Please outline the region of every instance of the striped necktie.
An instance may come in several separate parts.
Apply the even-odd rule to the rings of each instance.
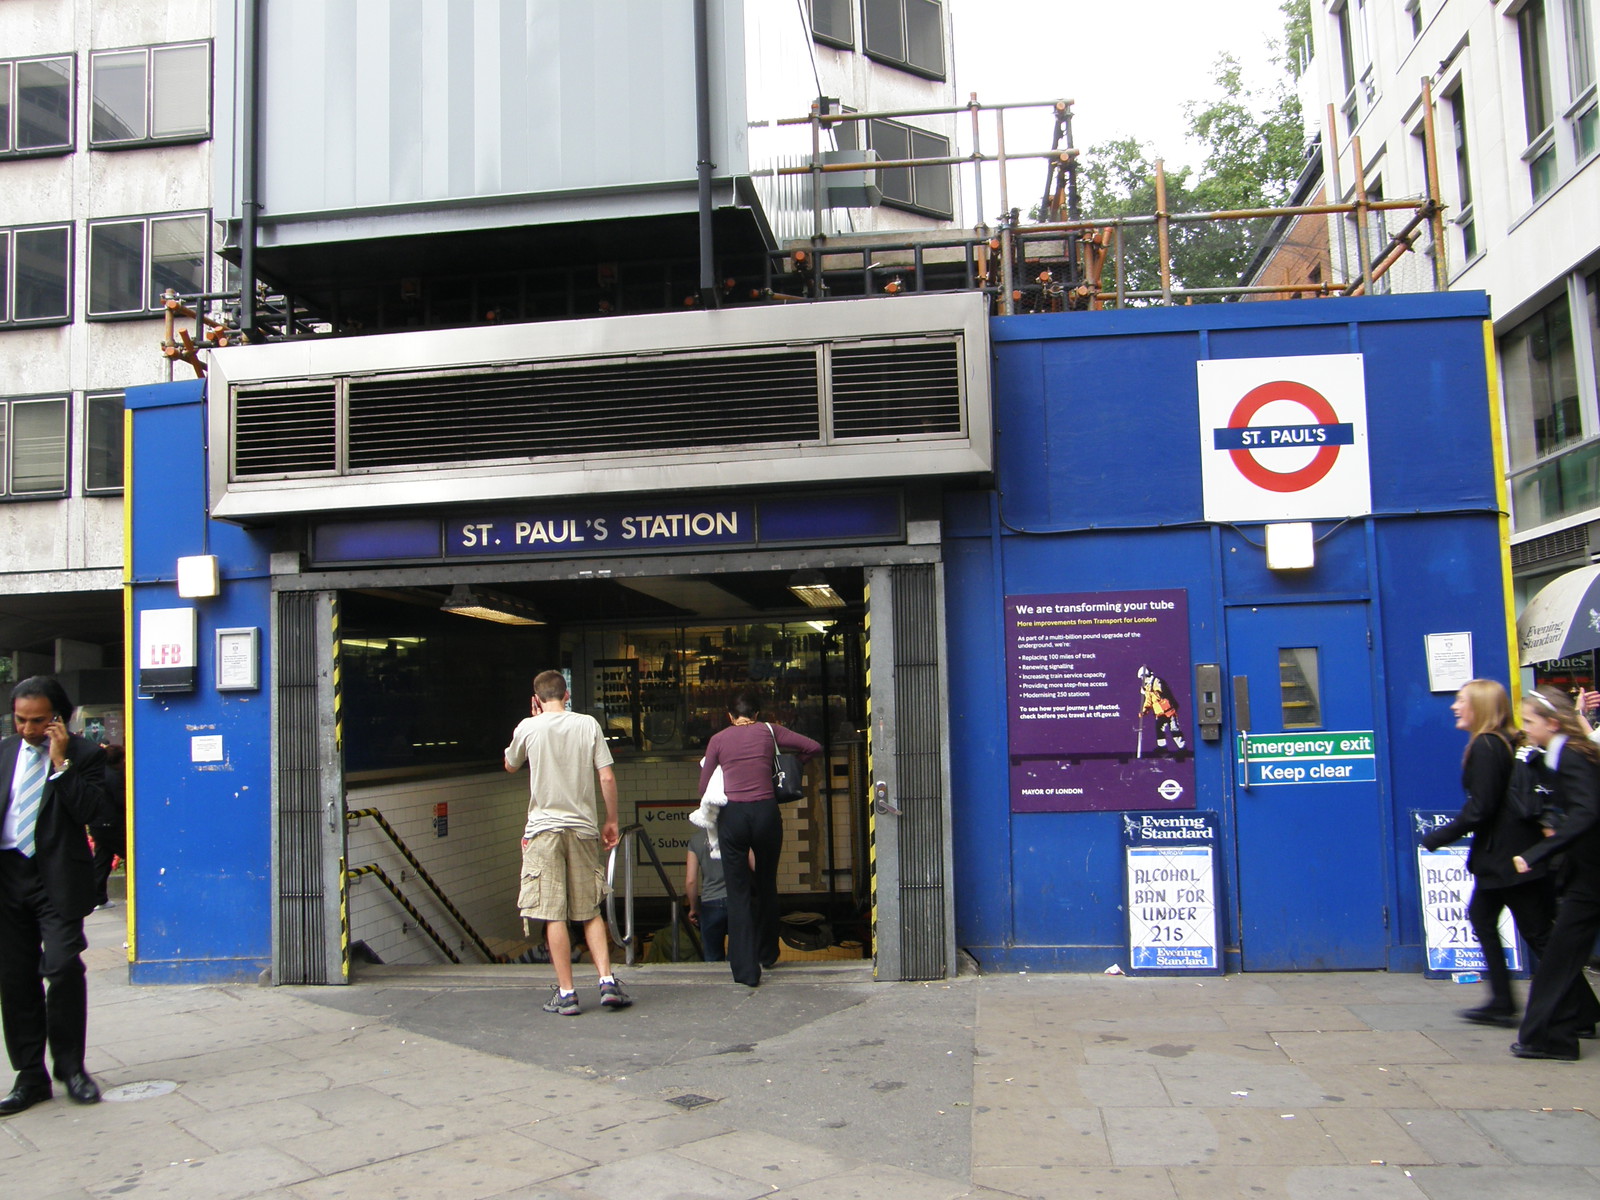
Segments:
[[[33,757],[24,770],[20,788],[13,801],[15,806],[17,835],[17,848],[25,855],[31,858],[34,854],[36,825],[46,776],[46,756],[43,747],[25,746],[25,750]]]

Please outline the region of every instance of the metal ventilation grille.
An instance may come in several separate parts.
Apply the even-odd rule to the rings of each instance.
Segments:
[[[1511,558],[1513,567],[1520,567],[1552,558],[1589,551],[1588,529],[1585,524],[1573,527],[1511,546]]]
[[[962,432],[961,369],[956,343],[947,341],[933,343],[923,342],[834,349],[832,356],[833,436],[838,437],[902,437],[911,435]]]
[[[630,361],[575,367],[518,368],[461,375],[351,380],[349,387],[348,465],[351,470],[702,447],[819,441],[820,435],[817,353],[804,351],[675,360]]]
[[[237,476],[271,476],[310,472],[329,473],[337,467],[337,385],[328,384],[237,390],[234,400],[235,472]]]

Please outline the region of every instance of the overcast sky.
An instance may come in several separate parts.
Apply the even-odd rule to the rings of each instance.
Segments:
[[[1195,165],[1198,152],[1184,141],[1183,102],[1210,96],[1209,76],[1218,55],[1229,51],[1245,65],[1247,83],[1267,85],[1282,74],[1270,60],[1269,40],[1281,34],[1280,0],[950,0],[954,26],[956,81],[960,98],[976,92],[981,103],[1067,99],[1074,100],[1074,136],[1079,148],[1128,134],[1150,144],[1172,164]],[[1049,119],[1017,135],[1008,116],[1006,133],[1009,150],[1048,149]],[[1037,165],[1027,172],[1029,191],[1042,190],[1043,168]]]

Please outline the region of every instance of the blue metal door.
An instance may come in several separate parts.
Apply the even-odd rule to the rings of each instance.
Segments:
[[[1386,856],[1374,730],[1372,659],[1365,603],[1313,603],[1230,608],[1227,629],[1234,702],[1232,751],[1240,942],[1243,969],[1259,971],[1373,969],[1387,966]]]

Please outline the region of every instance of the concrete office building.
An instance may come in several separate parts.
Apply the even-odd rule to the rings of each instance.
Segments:
[[[160,353],[162,291],[204,291],[216,280],[211,219],[211,4],[204,0],[106,4],[19,0],[0,6],[0,360],[0,664],[8,673],[59,672],[91,718],[116,737],[123,697],[122,390],[173,376]]]

